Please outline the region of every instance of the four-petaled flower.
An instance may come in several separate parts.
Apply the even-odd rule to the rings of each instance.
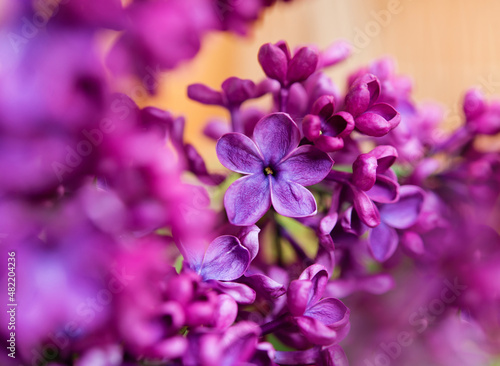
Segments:
[[[243,226],[254,224],[263,216],[272,205],[279,214],[290,217],[307,217],[315,214],[317,210],[316,202],[311,192],[303,187],[318,183],[324,179],[332,167],[334,161],[326,154],[310,144],[298,147],[300,140],[300,133],[298,127],[286,113],[273,113],[261,119],[255,127],[252,139],[240,133],[229,133],[222,136],[217,143],[216,149],[219,160],[226,168],[246,175],[233,183],[228,189],[224,198],[224,203],[229,220],[232,224]]]

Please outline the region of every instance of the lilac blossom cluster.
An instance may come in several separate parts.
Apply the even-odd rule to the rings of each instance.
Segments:
[[[138,77],[151,95],[159,85],[151,76],[151,70],[170,70],[196,55],[206,32],[229,31],[244,35],[263,9],[276,1],[260,0],[175,0],[133,1],[124,8],[119,0],[42,2],[33,4],[28,0],[6,5],[7,33],[0,48],[4,61],[0,69],[0,235],[3,262],[9,252],[16,252],[16,357],[0,354],[1,365],[102,366],[157,365],[314,365],[327,366],[411,364],[448,365],[484,365],[500,353],[500,239],[498,233],[500,186],[500,153],[480,148],[479,137],[500,133],[500,101],[488,101],[477,89],[466,92],[463,103],[464,125],[449,133],[441,129],[442,115],[439,105],[414,103],[410,78],[397,74],[391,59],[381,59],[349,75],[344,94],[324,70],[349,58],[351,46],[342,40],[323,50],[307,45],[291,51],[285,41],[263,44],[255,58],[263,70],[262,81],[227,78],[218,91],[201,83],[190,85],[187,92],[191,100],[227,109],[228,121],[209,121],[203,132],[214,141],[221,172],[210,172],[196,148],[184,139],[185,118],[153,106],[139,107],[131,97],[113,90],[113,80],[122,75]],[[98,39],[105,29],[119,32],[104,60],[99,56]],[[268,95],[272,102],[268,109],[252,106],[251,100]],[[6,327],[0,327],[2,337],[10,339]],[[1,312],[2,324],[8,324],[8,314]]]

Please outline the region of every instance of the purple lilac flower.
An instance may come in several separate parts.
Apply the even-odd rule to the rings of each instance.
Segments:
[[[260,47],[258,58],[261,65],[266,75],[270,78],[279,81],[283,87],[287,87],[296,82],[300,82],[306,80],[317,68],[319,58],[318,51],[311,47],[302,47],[297,50],[292,57],[286,42],[281,41],[275,44],[268,43]]]
[[[489,103],[485,100],[484,94],[478,89],[470,89],[465,95],[463,103],[463,109],[466,119],[466,125],[473,134],[482,134],[493,135],[500,132],[500,102],[496,100]]]
[[[380,261],[385,261],[393,254],[399,242],[399,237],[396,229],[408,229],[416,223],[421,210],[425,195],[423,191],[420,187],[407,185],[400,186],[399,199],[396,203],[379,204],[379,210],[381,222],[377,227],[371,229],[369,237],[370,248],[375,258]]]
[[[347,136],[354,130],[355,124],[353,117],[349,113],[342,111],[335,113],[334,96],[322,96],[312,105],[312,114],[306,115],[302,122],[302,127],[305,137],[311,141],[321,150],[327,152],[333,152],[342,149],[344,145],[343,138]]]
[[[275,82],[269,79],[267,79],[257,85],[250,80],[244,80],[234,77],[230,77],[223,82],[221,86],[221,92],[215,90],[203,84],[193,84],[188,86],[188,97],[191,99],[207,105],[218,105],[227,109],[231,115],[232,131],[243,133],[246,129],[246,125],[240,110],[241,104],[250,99],[258,98],[267,93],[277,89]]]
[[[329,156],[312,146],[304,146],[298,147],[300,136],[298,128],[288,115],[281,113],[275,113],[262,118],[255,127],[253,140],[242,134],[236,133],[226,134],[219,139],[216,149],[220,161],[228,169],[247,175],[233,183],[228,189],[224,198],[224,203],[229,220],[234,225],[252,225],[262,217],[272,205],[279,214],[292,217],[302,217],[314,215],[316,211],[316,203],[313,195],[302,185],[311,185],[320,182],[330,171],[333,163]]]
[[[390,105],[386,103],[377,102],[380,94],[380,84],[377,78],[371,74],[367,74],[360,77],[352,84],[348,93],[345,98],[345,104],[346,110],[354,117],[355,121],[356,129],[365,134],[371,136],[379,137],[385,135],[399,124],[401,119],[400,114]]]
[[[254,301],[256,294],[254,290],[248,286],[242,283],[233,282],[244,275],[250,264],[257,254],[259,246],[258,237],[259,228],[255,226],[250,226],[242,229],[239,234],[240,238],[230,235],[224,235],[216,238],[202,251],[200,247],[178,244],[184,256],[186,267],[195,272],[200,276],[202,281],[206,282],[209,287],[217,289],[232,296],[235,301],[243,303],[251,303]],[[259,285],[263,286],[268,282],[264,281]]]
[[[332,298],[322,298],[324,292],[328,281],[328,273],[324,267],[320,265],[312,265],[305,270],[298,279],[291,282],[287,292],[288,308],[293,317],[294,321],[306,339],[313,344],[325,346],[335,344],[342,340],[347,334],[349,330],[349,310],[340,300]]]

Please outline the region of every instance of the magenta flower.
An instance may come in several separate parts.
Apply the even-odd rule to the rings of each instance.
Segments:
[[[369,136],[380,137],[385,135],[399,125],[401,118],[400,114],[389,104],[378,102],[380,91],[380,83],[376,76],[372,74],[365,74],[357,79],[351,86],[349,91],[345,98],[345,106],[347,111],[354,117],[356,129],[362,133]]]
[[[303,120],[302,125],[303,131],[306,138],[314,143],[321,150],[327,152],[333,152],[344,148],[344,142],[343,138],[348,136],[354,129],[355,123],[353,118],[349,113],[342,111],[334,113],[335,108],[334,97],[330,95],[324,95],[315,102],[312,107],[312,114],[306,115]]]
[[[390,258],[397,248],[399,241],[399,236],[396,229],[408,229],[416,223],[420,214],[425,196],[424,192],[419,186],[405,185],[400,187],[400,193],[398,202],[384,204],[380,204],[378,208],[380,215],[381,223],[376,227],[372,229],[369,235],[369,246],[374,258],[381,262]]]
[[[298,280],[295,280],[290,283],[287,294],[288,307],[294,319],[294,321],[306,339],[313,344],[317,345],[328,346],[337,343],[345,337],[350,329],[349,318],[350,311],[340,300],[333,298],[322,298],[328,282],[328,273],[325,267],[318,264],[314,264],[306,269],[300,276]]]
[[[234,225],[245,226],[254,224],[265,214],[272,204],[275,210],[283,216],[296,217],[305,217],[314,215],[317,210],[316,202],[311,192],[303,187],[321,182],[331,169],[333,162],[327,154],[310,145],[298,146],[300,139],[300,133],[298,127],[286,113],[274,113],[263,118],[256,125],[253,136],[253,140],[240,133],[229,133],[221,137],[217,144],[216,149],[219,160],[226,168],[247,175],[234,182],[228,189],[224,198],[224,203],[229,220]]]
[[[300,82],[305,80],[317,69],[319,57],[318,52],[312,47],[302,47],[297,50],[292,57],[288,45],[283,40],[275,44],[268,43],[261,46],[258,56],[259,63],[267,76],[272,79],[279,81],[283,87],[287,87],[296,82]]]

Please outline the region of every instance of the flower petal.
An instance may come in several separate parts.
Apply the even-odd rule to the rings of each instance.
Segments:
[[[324,152],[311,145],[303,145],[296,149],[276,167],[276,175],[277,179],[297,183],[304,186],[316,184],[322,181],[331,170],[333,163],[332,159]]]
[[[259,293],[271,299],[277,298],[285,294],[286,290],[284,286],[267,276],[263,274],[259,273],[248,275],[247,273],[242,280],[244,283],[248,284]]]
[[[250,264],[250,252],[240,242],[235,236],[225,235],[217,238],[210,243],[205,253],[199,272],[204,280],[215,279],[213,280],[229,281],[234,280],[242,276]]]
[[[230,296],[226,294],[220,294],[217,298],[217,303],[214,314],[214,321],[213,326],[218,329],[225,329],[232,325],[236,319],[238,311],[238,306],[234,299]]]
[[[254,97],[256,87],[253,81],[240,79],[236,77],[230,77],[223,82],[221,87],[226,97],[228,103],[232,106],[239,106],[245,101]]]
[[[188,86],[187,93],[189,98],[204,104],[211,105],[223,105],[223,98],[221,93],[203,84],[193,84]]]
[[[385,135],[397,126],[401,120],[401,116],[393,107],[385,103],[378,103],[374,105],[366,112],[357,117],[355,121],[356,128],[361,132],[369,136],[380,137]]]
[[[269,179],[263,174],[256,174],[241,178],[235,181],[227,190],[224,197],[224,204],[229,220],[233,225],[246,226],[255,224],[267,211],[271,205],[271,197],[269,183]]]
[[[352,54],[353,50],[353,46],[348,42],[344,40],[339,40],[329,46],[321,53],[320,58],[320,67],[325,67],[332,66],[346,59]]]
[[[314,103],[311,110],[312,114],[318,116],[324,120],[326,120],[332,116],[335,110],[334,97],[333,95],[323,95],[317,99]]]
[[[316,345],[326,346],[331,345],[337,342],[338,334],[335,330],[327,326],[320,321],[316,319],[306,316],[296,317],[296,322],[302,334],[306,337],[308,341]]]
[[[417,258],[421,256],[425,253],[425,248],[423,240],[420,235],[413,231],[405,231],[401,237],[401,244],[406,253],[412,257]]]
[[[422,189],[417,186],[407,185],[400,187],[400,195],[399,201],[391,204],[382,205],[380,208],[380,214],[383,222],[392,227],[399,229],[405,229],[415,224],[421,211],[425,195]]]
[[[353,164],[353,172],[352,181],[355,186],[364,191],[369,191],[374,185],[376,180],[377,166],[377,160],[375,157],[368,154],[361,154],[356,159]]]
[[[312,193],[301,185],[294,182],[289,182],[279,179],[272,179],[271,188],[271,199],[274,209],[281,215],[289,217],[305,217],[314,215],[317,211],[316,201]]]
[[[327,152],[334,152],[340,150],[344,147],[344,142],[342,138],[329,136],[325,134],[321,134],[318,138],[314,140],[314,145],[319,149],[322,151]]]
[[[366,193],[370,199],[376,202],[383,203],[389,203],[397,201],[399,197],[399,185],[397,181],[395,181],[384,175],[379,174],[375,177],[377,178],[374,185],[370,190],[366,191]]]
[[[383,262],[389,258],[393,254],[397,247],[399,239],[396,230],[382,222],[381,224],[371,230],[369,236],[369,247],[375,259],[381,262]]]
[[[302,123],[302,128],[304,135],[309,141],[313,141],[319,137],[320,136],[321,128],[321,121],[319,117],[315,115],[309,114],[303,118]]]
[[[324,324],[335,329],[339,329],[345,326],[349,322],[349,318],[350,312],[343,302],[337,299],[333,298],[326,298],[316,303],[314,306],[307,309],[304,315],[318,320]]]
[[[354,207],[361,221],[365,224],[370,227],[374,227],[380,224],[380,216],[379,212],[377,208],[373,202],[366,193],[360,190],[351,184],[350,188],[353,194],[353,201]]]
[[[323,266],[319,264],[313,264],[304,270],[299,277],[299,280],[310,280],[313,285],[312,289],[309,295],[308,306],[311,306],[317,302],[322,296],[325,290],[326,286],[328,282],[329,275],[327,269]]]
[[[287,294],[287,303],[291,314],[295,316],[299,316],[303,315],[306,310],[310,295],[311,291],[313,291],[313,283],[309,280],[295,280],[290,283]]]
[[[273,113],[262,118],[255,127],[253,136],[256,144],[260,150],[264,158],[265,164],[277,164],[298,146],[300,139],[300,131],[295,123],[288,114],[282,113]]]
[[[188,348],[188,341],[182,335],[175,336],[169,337],[155,344],[152,351],[155,356],[160,358],[171,359],[182,357]],[[94,360],[92,363],[96,361]]]
[[[366,74],[355,80],[345,98],[346,111],[350,113],[355,117],[366,111],[378,98],[380,91],[380,83],[376,76],[371,74]]]
[[[269,43],[268,43],[261,46],[259,50],[258,56],[258,60],[262,68],[266,75],[270,78],[278,81],[282,84],[286,83],[285,82],[288,61],[285,52],[277,46]]]
[[[249,321],[241,321],[226,330],[220,341],[220,346],[224,351],[220,365],[223,366],[242,365],[247,363],[254,353],[256,349],[260,332],[260,329],[258,325]]]
[[[369,152],[368,155],[375,157],[377,160],[377,174],[381,174],[387,171],[393,164],[397,158],[398,154],[397,150],[393,146],[387,145],[379,145]]]
[[[248,286],[244,284],[233,282],[224,282],[211,280],[209,284],[214,288],[220,291],[229,295],[237,302],[243,304],[250,304],[254,302],[256,296],[256,292]]]
[[[218,141],[216,147],[217,156],[222,165],[233,171],[244,174],[250,174],[260,172],[264,169],[263,165],[262,158],[254,142],[246,136],[240,133],[229,133],[222,136]]]
[[[287,76],[287,80],[289,84],[296,82],[302,81],[306,79],[316,70],[318,63],[319,58],[318,53],[314,48],[305,46],[299,49],[295,54],[288,64]]]
[[[255,258],[258,253],[259,247],[259,236],[260,228],[255,225],[250,225],[252,226],[243,227],[238,234],[238,238],[239,238],[243,246],[249,250],[251,257],[251,261]]]
[[[320,356],[318,360],[318,366],[349,366],[349,362],[345,353],[341,346],[335,345],[324,349],[320,352]]]

